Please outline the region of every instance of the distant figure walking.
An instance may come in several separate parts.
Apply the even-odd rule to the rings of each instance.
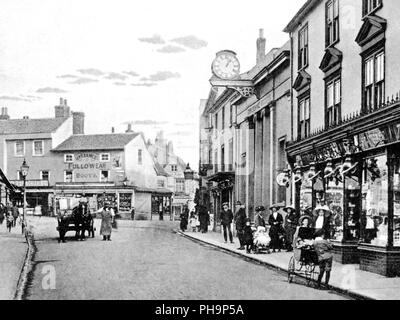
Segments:
[[[10,210],[7,214],[7,229],[10,233],[13,226],[14,220],[14,219],[11,211]]]
[[[189,210],[187,207],[183,210],[185,211],[181,213],[180,218],[180,228],[182,232],[185,232],[187,230],[189,215]]]
[[[4,223],[3,222],[6,216],[6,210],[5,206],[1,203],[0,204],[0,225]]]
[[[135,214],[135,209],[136,208],[132,207],[131,212],[131,220],[134,220]]]
[[[235,215],[235,220],[237,235],[239,240],[240,246],[237,250],[243,250],[245,249],[244,236],[244,228],[245,230],[247,216],[243,205],[242,205],[240,201],[239,200],[236,204],[238,208],[238,209]]]
[[[16,225],[17,220],[19,216],[19,212],[18,207],[17,207],[15,202],[14,201],[12,208],[12,214],[14,219],[13,222],[13,227],[17,226]]]

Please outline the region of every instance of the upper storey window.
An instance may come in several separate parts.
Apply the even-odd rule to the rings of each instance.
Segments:
[[[326,7],[326,45],[327,47],[339,41],[339,0],[331,0],[327,2]]]
[[[304,68],[308,66],[309,57],[308,38],[308,25],[304,26],[299,32],[298,38],[299,42],[298,59],[298,66],[299,70]]]
[[[363,0],[363,16],[365,16],[373,12],[382,6],[382,0]]]

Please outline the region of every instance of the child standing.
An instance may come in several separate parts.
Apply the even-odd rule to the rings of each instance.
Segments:
[[[251,251],[253,248],[253,228],[251,227],[251,223],[250,219],[246,219],[246,222],[243,233],[243,244],[245,245],[247,254],[248,253],[251,253]]]
[[[189,224],[192,229],[192,232],[196,232],[197,228],[197,220],[194,213],[191,213],[189,221]]]
[[[328,288],[330,277],[332,267],[333,257],[332,251],[333,247],[329,241],[325,239],[325,233],[323,229],[322,229],[315,233],[316,237],[314,243],[314,247],[318,256],[319,267],[320,271],[317,284],[317,288],[321,288],[321,283],[324,273],[326,273],[325,280],[325,284],[326,288]]]

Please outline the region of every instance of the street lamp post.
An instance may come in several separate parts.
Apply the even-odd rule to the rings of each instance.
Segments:
[[[25,219],[26,205],[26,178],[28,174],[29,168],[29,167],[27,164],[25,158],[21,166],[21,172],[23,179],[23,209],[22,228],[22,232],[24,235],[26,223]]]

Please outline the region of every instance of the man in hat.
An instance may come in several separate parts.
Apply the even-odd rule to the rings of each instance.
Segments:
[[[297,214],[294,206],[290,205],[283,209],[287,214],[285,220],[285,226],[286,246],[287,252],[289,252],[293,251],[293,239],[298,223],[298,218],[299,218]]]
[[[236,229],[240,245],[241,246],[237,249],[239,250],[243,250],[245,249],[243,236],[244,238],[244,231],[246,224],[246,217],[247,219],[246,213],[244,207],[240,201],[237,201],[236,205],[238,209],[237,210],[234,219],[236,227]]]
[[[229,231],[229,238],[231,243],[235,243],[233,241],[233,236],[231,228],[231,226],[233,219],[233,214],[231,210],[229,208],[229,204],[227,203],[223,203],[222,206],[223,210],[221,212],[220,216],[221,224],[223,228],[224,238],[226,244],[227,242],[227,234]]]
[[[275,205],[273,205],[269,208],[272,212],[269,218],[269,222],[270,228],[269,235],[271,239],[271,246],[273,250],[273,252],[276,252],[276,250],[281,251],[280,236],[284,231],[282,226],[283,222],[283,218],[281,214],[278,212],[279,206]]]

